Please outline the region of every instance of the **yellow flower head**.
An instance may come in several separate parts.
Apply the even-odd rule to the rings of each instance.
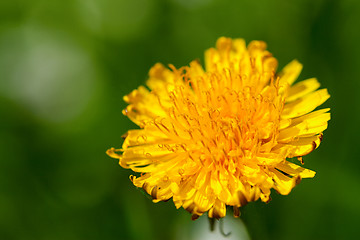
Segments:
[[[177,69],[171,65],[169,70],[159,63],[150,69],[147,87],[141,86],[123,98],[130,105],[122,112],[141,128],[128,131],[121,149],[112,148],[107,151],[108,155],[119,160],[121,166],[142,174],[138,177],[129,176],[134,185],[142,188],[152,196],[154,202],[165,201],[172,198],[177,209],[182,207],[191,213],[194,220],[207,211],[210,218],[223,218],[226,214],[226,206],[234,206],[234,216],[239,216],[239,208],[248,202],[260,199],[265,202],[269,201],[272,188],[286,196],[302,178],[312,178],[316,173],[288,161],[287,158],[297,157],[302,162],[302,156],[306,155],[318,147],[330,117],[329,109],[312,111],[328,99],[329,95],[326,89],[317,90],[320,85],[314,77],[292,85],[302,71],[302,65],[295,60],[288,64],[280,73],[276,73],[277,61],[266,49],[266,44],[261,41],[253,41],[246,47],[245,40],[220,37],[215,47],[205,51],[205,69],[195,60],[188,66]]]

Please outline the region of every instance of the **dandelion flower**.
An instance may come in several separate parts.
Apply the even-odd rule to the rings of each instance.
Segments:
[[[121,149],[112,148],[107,151],[108,155],[119,160],[121,166],[141,174],[129,177],[134,185],[143,189],[153,198],[153,202],[165,201],[172,198],[176,208],[182,207],[191,213],[193,220],[207,212],[208,217],[220,219],[226,215],[226,206],[233,206],[235,216],[239,216],[239,208],[249,202],[261,199],[264,203],[270,200],[271,189],[275,189],[279,194],[286,195],[304,178],[312,178],[316,173],[287,160],[296,156],[302,164],[302,156],[307,155],[319,146],[330,117],[329,108],[313,111],[328,99],[329,95],[326,89],[317,90],[320,85],[316,79],[312,78],[293,84],[302,70],[302,65],[295,59],[277,73],[277,61],[266,48],[266,43],[261,41],[252,41],[247,47],[244,40],[221,37],[217,40],[216,47],[205,51],[205,69],[195,60],[188,66],[177,69],[171,65],[167,68],[158,63],[150,69],[147,87],[141,86],[123,98],[129,105],[122,112],[141,128],[128,131]]]

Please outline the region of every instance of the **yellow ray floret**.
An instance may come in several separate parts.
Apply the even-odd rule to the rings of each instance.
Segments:
[[[252,41],[247,47],[243,39],[231,39],[222,37],[218,39],[216,47],[205,51],[205,69],[196,61],[191,62],[189,66],[177,69],[171,65],[169,69],[158,63],[150,71],[146,84],[148,88],[141,86],[123,98],[129,105],[122,112],[141,128],[128,131],[121,149],[112,148],[107,151],[108,155],[119,160],[120,165],[142,175],[130,177],[134,185],[142,188],[152,196],[154,202],[165,201],[172,198],[177,209],[182,207],[191,213],[194,219],[207,212],[210,218],[223,218],[226,214],[226,206],[233,206],[235,216],[239,214],[238,208],[249,202],[260,199],[267,203],[270,199],[270,190],[274,189],[281,194],[286,195],[304,178],[313,178],[316,172],[301,167],[286,160],[293,157],[301,157],[308,154],[319,146],[330,117],[329,109],[314,110],[328,99],[329,95],[326,89],[317,90],[320,84],[314,77],[294,84],[302,69],[302,65],[294,60],[276,74],[277,60],[266,49],[266,44],[261,41]]]

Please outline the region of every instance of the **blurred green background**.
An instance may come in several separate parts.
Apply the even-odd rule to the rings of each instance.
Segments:
[[[130,183],[128,177],[132,172],[120,168],[117,162],[105,155],[106,148],[122,146],[121,136],[127,129],[137,127],[120,113],[125,105],[121,98],[146,80],[149,68],[156,62],[171,63],[178,67],[188,64],[193,59],[203,59],[204,50],[214,45],[219,36],[242,37],[248,41],[256,39],[267,41],[269,49],[279,61],[281,67],[296,57],[304,66],[300,79],[316,77],[332,96],[322,107],[331,107],[332,118],[320,148],[304,158],[307,167],[318,172],[314,179],[306,179],[287,196],[281,196],[274,192],[270,204],[252,203],[242,209],[242,219],[253,239],[293,239],[353,239],[357,237],[360,214],[359,136],[360,104],[360,31],[360,2],[353,0],[250,1],[210,0],[52,0],[1,0],[0,8],[0,239],[34,239],[38,240],[73,239],[176,239],[194,224],[185,210],[176,210],[172,202],[154,204]]]

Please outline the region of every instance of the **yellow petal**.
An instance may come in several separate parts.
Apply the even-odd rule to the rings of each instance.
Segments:
[[[251,186],[249,184],[246,192],[244,192],[244,194],[246,197],[248,202],[255,201],[260,197],[260,191],[259,187],[255,186]]]
[[[136,146],[151,145],[158,145],[163,146],[167,144],[171,144],[172,142],[166,135],[158,131],[153,131],[145,129],[139,129],[135,130],[130,130],[127,132],[125,140],[122,147],[125,151],[128,147]]]
[[[303,156],[308,154],[314,150],[320,145],[322,138],[322,134],[319,135],[310,137],[299,138],[298,140],[291,141],[284,146],[289,150],[288,154],[288,158]]]
[[[216,218],[218,219],[224,217],[226,214],[226,204],[221,201],[217,199],[214,204],[212,208],[209,210],[208,215],[211,218]]]
[[[329,121],[330,119],[330,113],[326,113],[331,109],[329,108],[324,108],[326,109],[322,109],[312,112],[301,117],[295,118],[292,119],[292,124],[290,125],[297,125],[304,121],[311,121],[313,125],[317,126],[321,125],[325,122]]]
[[[314,91],[320,87],[320,83],[318,82],[316,78],[312,78],[300,82],[292,86],[289,90],[288,95],[286,98],[286,102],[290,102],[302,97]]]
[[[310,119],[310,118],[298,123],[299,124],[291,126],[288,128],[280,131],[277,141],[281,143],[285,143],[294,140],[295,138],[302,137],[307,137],[311,136],[316,135],[323,132],[327,127],[328,126],[327,121],[330,120],[330,113],[326,113],[321,115],[320,115],[315,118]]]
[[[124,100],[130,104],[123,110],[123,114],[127,116],[136,124],[140,126],[144,126],[144,122],[152,120],[160,116],[164,117],[168,116],[160,104],[158,99],[155,95],[151,93],[144,87],[140,86],[138,89],[134,90],[128,95],[124,96]],[[149,108],[149,105],[153,107]]]
[[[327,91],[327,89],[322,89],[307,95],[293,102],[286,104],[285,105],[283,111],[281,115],[282,119],[285,119],[298,117],[310,112],[323,103],[327,100],[330,96]]]
[[[315,172],[311,170],[303,168],[302,167],[287,161],[286,162],[280,163],[277,166],[276,164],[276,169],[278,169],[292,176],[296,176],[298,175],[302,178],[312,178],[315,176]]]
[[[174,73],[161,64],[157,63],[150,69],[149,74],[149,78],[146,83],[149,88],[153,90],[155,89],[164,93],[164,91],[169,90],[170,90],[171,86],[174,85],[174,81],[175,77],[174,78]]]
[[[267,165],[273,165],[278,163],[284,160],[284,158],[281,154],[271,153],[259,153],[256,159],[258,162],[258,164]]]
[[[286,128],[291,125],[292,121],[292,119],[281,119],[280,123],[279,124],[279,130],[285,129]]]
[[[215,201],[210,199],[199,191],[197,191],[194,196],[193,199],[194,203],[197,207],[197,214],[199,215],[209,210],[212,205],[213,205],[214,202]]]
[[[234,39],[233,42],[233,47],[236,53],[240,54],[239,55],[243,54],[246,50],[246,43],[244,39],[238,38],[239,39]]]
[[[288,177],[276,170],[274,170],[272,176],[275,183],[274,187],[280,194],[284,195],[288,195],[292,189],[293,189],[296,184],[297,179],[295,178],[290,178]]]
[[[300,64],[297,60],[293,60],[293,61],[286,65],[279,74],[280,79],[279,82],[279,86],[284,86],[289,85],[289,86],[293,84],[296,80],[300,74],[302,69],[302,64]]]

